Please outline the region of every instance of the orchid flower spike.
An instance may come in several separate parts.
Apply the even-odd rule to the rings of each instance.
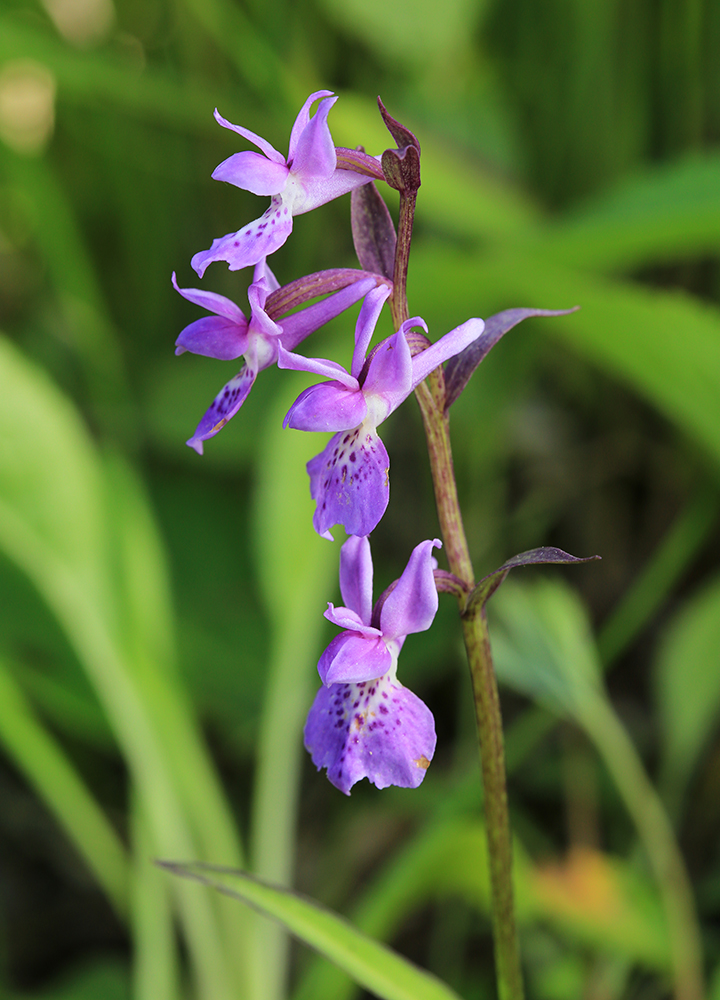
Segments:
[[[470,319],[415,356],[411,356],[405,333],[418,326],[427,332],[427,325],[418,317],[406,320],[397,332],[376,346],[367,359],[365,355],[383,305],[390,292],[385,286],[377,286],[367,294],[356,325],[355,346],[350,373],[333,361],[305,358],[279,346],[278,366],[332,377],[330,381],[311,386],[299,396],[286,415],[284,426],[307,431],[336,431],[323,451],[307,464],[312,498],[317,502],[312,524],[322,537],[332,538],[329,529],[336,524],[343,524],[348,534],[364,536],[370,533],[382,518],[389,500],[389,457],[376,429],[438,365],[461,351],[483,332],[484,324],[481,319]]]
[[[238,411],[245,401],[259,372],[277,361],[280,342],[294,348],[305,337],[357,301],[374,285],[374,279],[361,279],[318,302],[283,319],[281,324],[274,322],[264,310],[268,295],[279,287],[277,280],[263,258],[255,267],[254,279],[247,292],[252,312],[249,320],[234,302],[222,295],[204,290],[179,288],[173,272],[172,281],[175,289],[186,299],[214,314],[194,321],[182,331],[176,342],[176,354],[189,352],[227,361],[244,355],[245,363],[238,374],[225,385],[204,415],[187,444],[202,455],[204,441],[216,435]]]
[[[327,122],[329,111],[337,99],[331,92],[322,90],[311,94],[303,106],[292,128],[287,159],[268,142],[248,129],[232,124],[215,111],[215,117],[220,125],[237,133],[257,146],[264,155],[251,151],[244,151],[233,154],[219,165],[212,174],[214,179],[227,182],[258,195],[271,195],[271,205],[261,218],[245,226],[239,231],[214,240],[209,250],[195,254],[191,263],[201,278],[209,264],[215,261],[226,261],[230,270],[237,270],[257,263],[260,259],[273,253],[285,243],[292,230],[292,217],[309,211],[370,181],[370,177],[351,170],[337,168],[337,156]],[[319,99],[320,103],[314,116],[310,118],[310,108]]]
[[[329,781],[346,794],[364,776],[379,788],[390,786],[416,787],[421,783],[435,751],[436,740],[433,715],[424,703],[397,680],[397,659],[407,634],[428,630],[439,606],[433,573],[436,563],[431,550],[442,545],[438,539],[423,541],[413,551],[401,577],[372,608],[373,567],[368,537],[350,537],[342,546],[340,560],[340,589],[345,606],[336,608],[330,603],[324,617],[345,630],[330,643],[317,665],[324,686],[318,691],[304,730],[305,744],[317,769],[326,768]]]

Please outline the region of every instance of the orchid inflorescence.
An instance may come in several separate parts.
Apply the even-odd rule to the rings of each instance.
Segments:
[[[437,538],[416,545],[401,576],[372,606],[373,567],[368,537],[382,519],[389,501],[389,457],[376,428],[446,361],[443,414],[463,389],[475,368],[505,332],[528,315],[558,315],[540,309],[509,310],[486,321],[473,317],[431,344],[426,323],[419,317],[409,318],[404,293],[415,199],[420,183],[420,147],[414,136],[379,107],[397,146],[376,157],[334,146],[326,119],[337,98],[327,90],[310,94],[292,127],[287,158],[256,134],[214,114],[219,124],[253,143],[261,152],[237,151],[217,167],[212,176],[272,200],[260,219],[214,241],[209,250],[195,254],[191,263],[201,279],[210,263],[224,260],[231,271],[253,266],[254,276],[248,291],[250,318],[227,297],[199,289],[174,287],[183,297],[211,313],[187,326],[177,339],[176,353],[190,352],[224,360],[244,357],[242,368],[215,398],[187,443],[202,455],[204,442],[216,435],[244,404],[259,372],[270,366],[308,372],[326,379],[303,391],[288,410],[284,427],[334,433],[325,448],[307,464],[317,534],[331,540],[330,529],[340,524],[349,536],[340,550],[340,586],[344,607],[329,606],[324,616],[342,630],[322,654],[318,666],[322,682],[305,725],[305,745],[318,769],[325,768],[330,781],[345,794],[364,776],[377,786],[417,787],[423,779],[436,747],[434,720],[427,706],[397,680],[397,660],[406,635],[430,628],[438,606],[438,588],[455,592],[468,606],[493,590],[512,566],[544,561],[575,561],[560,550],[532,550],[500,568],[484,590],[437,568],[432,549],[442,547]],[[266,261],[290,237],[294,216],[311,210],[351,191],[353,236],[361,268],[324,270],[281,287]],[[310,334],[360,300],[350,372],[335,361],[298,355],[296,348]],[[399,235],[374,184],[382,179],[401,194]],[[389,300],[396,332],[370,349],[378,318]]]

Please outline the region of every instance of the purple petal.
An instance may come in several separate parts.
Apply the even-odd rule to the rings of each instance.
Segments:
[[[365,362],[365,357],[384,303],[392,292],[388,286],[379,286],[369,291],[361,308],[356,325],[355,336],[355,345],[351,367],[351,373],[354,377],[358,378]]]
[[[445,335],[438,341],[425,350],[414,356],[412,360],[412,384],[414,388],[442,363],[462,351],[482,334],[484,327],[484,320],[477,318],[472,318]]]
[[[328,608],[323,614],[330,621],[340,627],[352,632],[357,632],[364,636],[379,637],[381,634],[379,629],[363,622],[358,614],[350,608],[342,606],[336,607],[330,602]]]
[[[378,680],[363,684],[337,684],[320,689],[310,710],[304,731],[304,742],[318,770],[326,767],[328,780],[346,795],[355,783],[365,776],[380,789],[393,784],[402,787],[416,787],[422,782],[435,750],[436,738],[432,714],[421,700],[397,681],[386,676]]]
[[[334,96],[333,92],[324,90],[315,92],[309,96],[300,111],[293,125],[289,142],[289,149],[288,160],[292,162],[295,158],[299,140],[310,121],[310,109],[317,100]]]
[[[332,640],[321,657],[317,667],[324,685],[340,682],[358,682],[375,679],[382,676],[389,671],[393,664],[393,658],[385,643],[379,635],[364,635],[358,632],[346,631]]]
[[[218,165],[212,173],[212,179],[226,182],[257,195],[276,195],[282,192],[287,182],[289,171],[285,164],[274,162],[266,157],[251,151],[242,151],[233,154]]]
[[[383,636],[388,640],[427,630],[432,623],[438,608],[438,595],[433,574],[435,560],[432,555],[433,548],[442,546],[438,539],[424,541],[416,546],[400,579],[385,601],[380,614],[380,626]]]
[[[226,261],[231,271],[257,264],[260,260],[274,252],[285,243],[292,229],[292,217],[289,209],[278,196],[272,199],[271,205],[261,218],[250,223],[239,231],[214,240],[209,250],[197,253],[192,258],[191,264],[201,278],[210,263],[217,261]]]
[[[337,159],[334,145],[327,122],[328,113],[338,98],[334,96],[322,99],[317,110],[300,135],[292,157],[291,171],[301,182],[310,178],[327,178],[335,171]]]
[[[370,357],[368,372],[362,387],[366,396],[380,397],[385,405],[379,408],[377,414],[377,425],[402,403],[412,391],[412,358],[404,333],[400,331],[385,340],[374,349]]]
[[[231,300],[220,294],[205,290],[190,288],[180,288],[177,283],[175,272],[173,272],[171,279],[174,289],[187,300],[217,315],[239,324],[247,324],[246,317],[240,308]]]
[[[341,594],[346,606],[356,612],[363,623],[370,624],[372,611],[373,566],[368,537],[352,536],[341,547],[339,573]]]
[[[389,459],[383,443],[374,431],[363,425],[352,431],[340,432],[332,437],[323,452],[308,462],[307,469],[310,476],[311,496],[317,502],[312,524],[319,535],[326,537],[332,525],[341,524],[349,535],[366,536],[373,530],[382,518],[389,500]]]
[[[231,360],[245,354],[248,346],[247,321],[241,326],[222,317],[212,316],[199,319],[185,327],[176,341],[176,354],[187,352],[223,360]]]
[[[364,420],[367,410],[365,398],[359,389],[349,389],[336,381],[331,381],[312,386],[302,392],[288,412],[282,426],[305,431],[328,431],[333,432],[350,430],[359,426]]]
[[[240,126],[234,125],[220,115],[216,108],[214,114],[215,120],[224,127],[239,134],[253,143],[272,161],[281,164],[285,164],[285,157],[270,144],[269,142],[250,130]]]
[[[283,329],[271,319],[265,311],[264,307],[268,294],[268,290],[263,279],[250,285],[248,289],[248,297],[251,308],[251,316],[249,328],[253,333],[259,334],[270,340],[279,340]]]
[[[286,317],[281,320],[283,346],[289,351],[296,347],[303,339],[361,299],[376,284],[373,278],[359,280],[320,301]]]
[[[241,370],[220,392],[201,420],[192,437],[186,443],[201,455],[203,454],[203,442],[216,435],[238,411],[247,397],[255,380],[257,371],[246,364]]]
[[[357,380],[347,373],[345,369],[337,363],[326,359],[308,358],[288,351],[280,344],[279,351],[278,364],[281,369],[304,371],[331,378],[353,391],[357,391],[359,388]]]
[[[253,278],[253,284],[257,284],[264,280],[269,294],[279,289],[280,285],[277,279],[266,262],[266,258],[262,258],[255,266]]]
[[[313,178],[304,177],[302,181],[303,195],[297,197],[293,209],[293,214],[298,215],[306,213],[371,181],[371,177],[348,170],[336,169],[330,176]]]

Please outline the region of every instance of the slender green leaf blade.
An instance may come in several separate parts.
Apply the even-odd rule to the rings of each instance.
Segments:
[[[179,863],[160,861],[160,865],[175,874],[196,880],[244,902],[281,922],[296,936],[342,968],[362,986],[384,1000],[457,1000],[457,994],[429,973],[423,971],[387,947],[363,934],[341,917],[317,903],[290,891],[274,886],[240,871],[196,863]]]

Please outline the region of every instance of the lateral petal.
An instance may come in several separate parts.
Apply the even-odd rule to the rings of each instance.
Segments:
[[[388,672],[393,664],[392,655],[380,636],[368,636],[355,632],[345,632],[333,639],[323,654],[318,664],[318,669],[324,684],[352,681],[357,682],[374,679]]]
[[[280,164],[252,151],[242,151],[233,154],[218,165],[212,173],[212,179],[226,182],[257,195],[278,195],[285,186],[289,172],[284,163]]]
[[[422,781],[435,751],[436,737],[432,713],[420,699],[394,678],[386,676],[374,682],[335,684],[319,689],[308,717],[304,731],[304,742],[318,770],[325,768],[332,784],[347,795],[355,783],[365,777],[379,788],[395,785],[402,787],[417,787]]]
[[[247,320],[243,326],[218,316],[200,318],[185,327],[176,340],[176,354],[181,354],[187,351],[196,354],[223,360],[232,360],[246,353],[248,347]]]
[[[310,387],[301,393],[286,415],[282,426],[305,431],[328,431],[333,432],[349,430],[361,424],[367,411],[365,399],[361,391],[350,389],[336,381],[321,383]]]

